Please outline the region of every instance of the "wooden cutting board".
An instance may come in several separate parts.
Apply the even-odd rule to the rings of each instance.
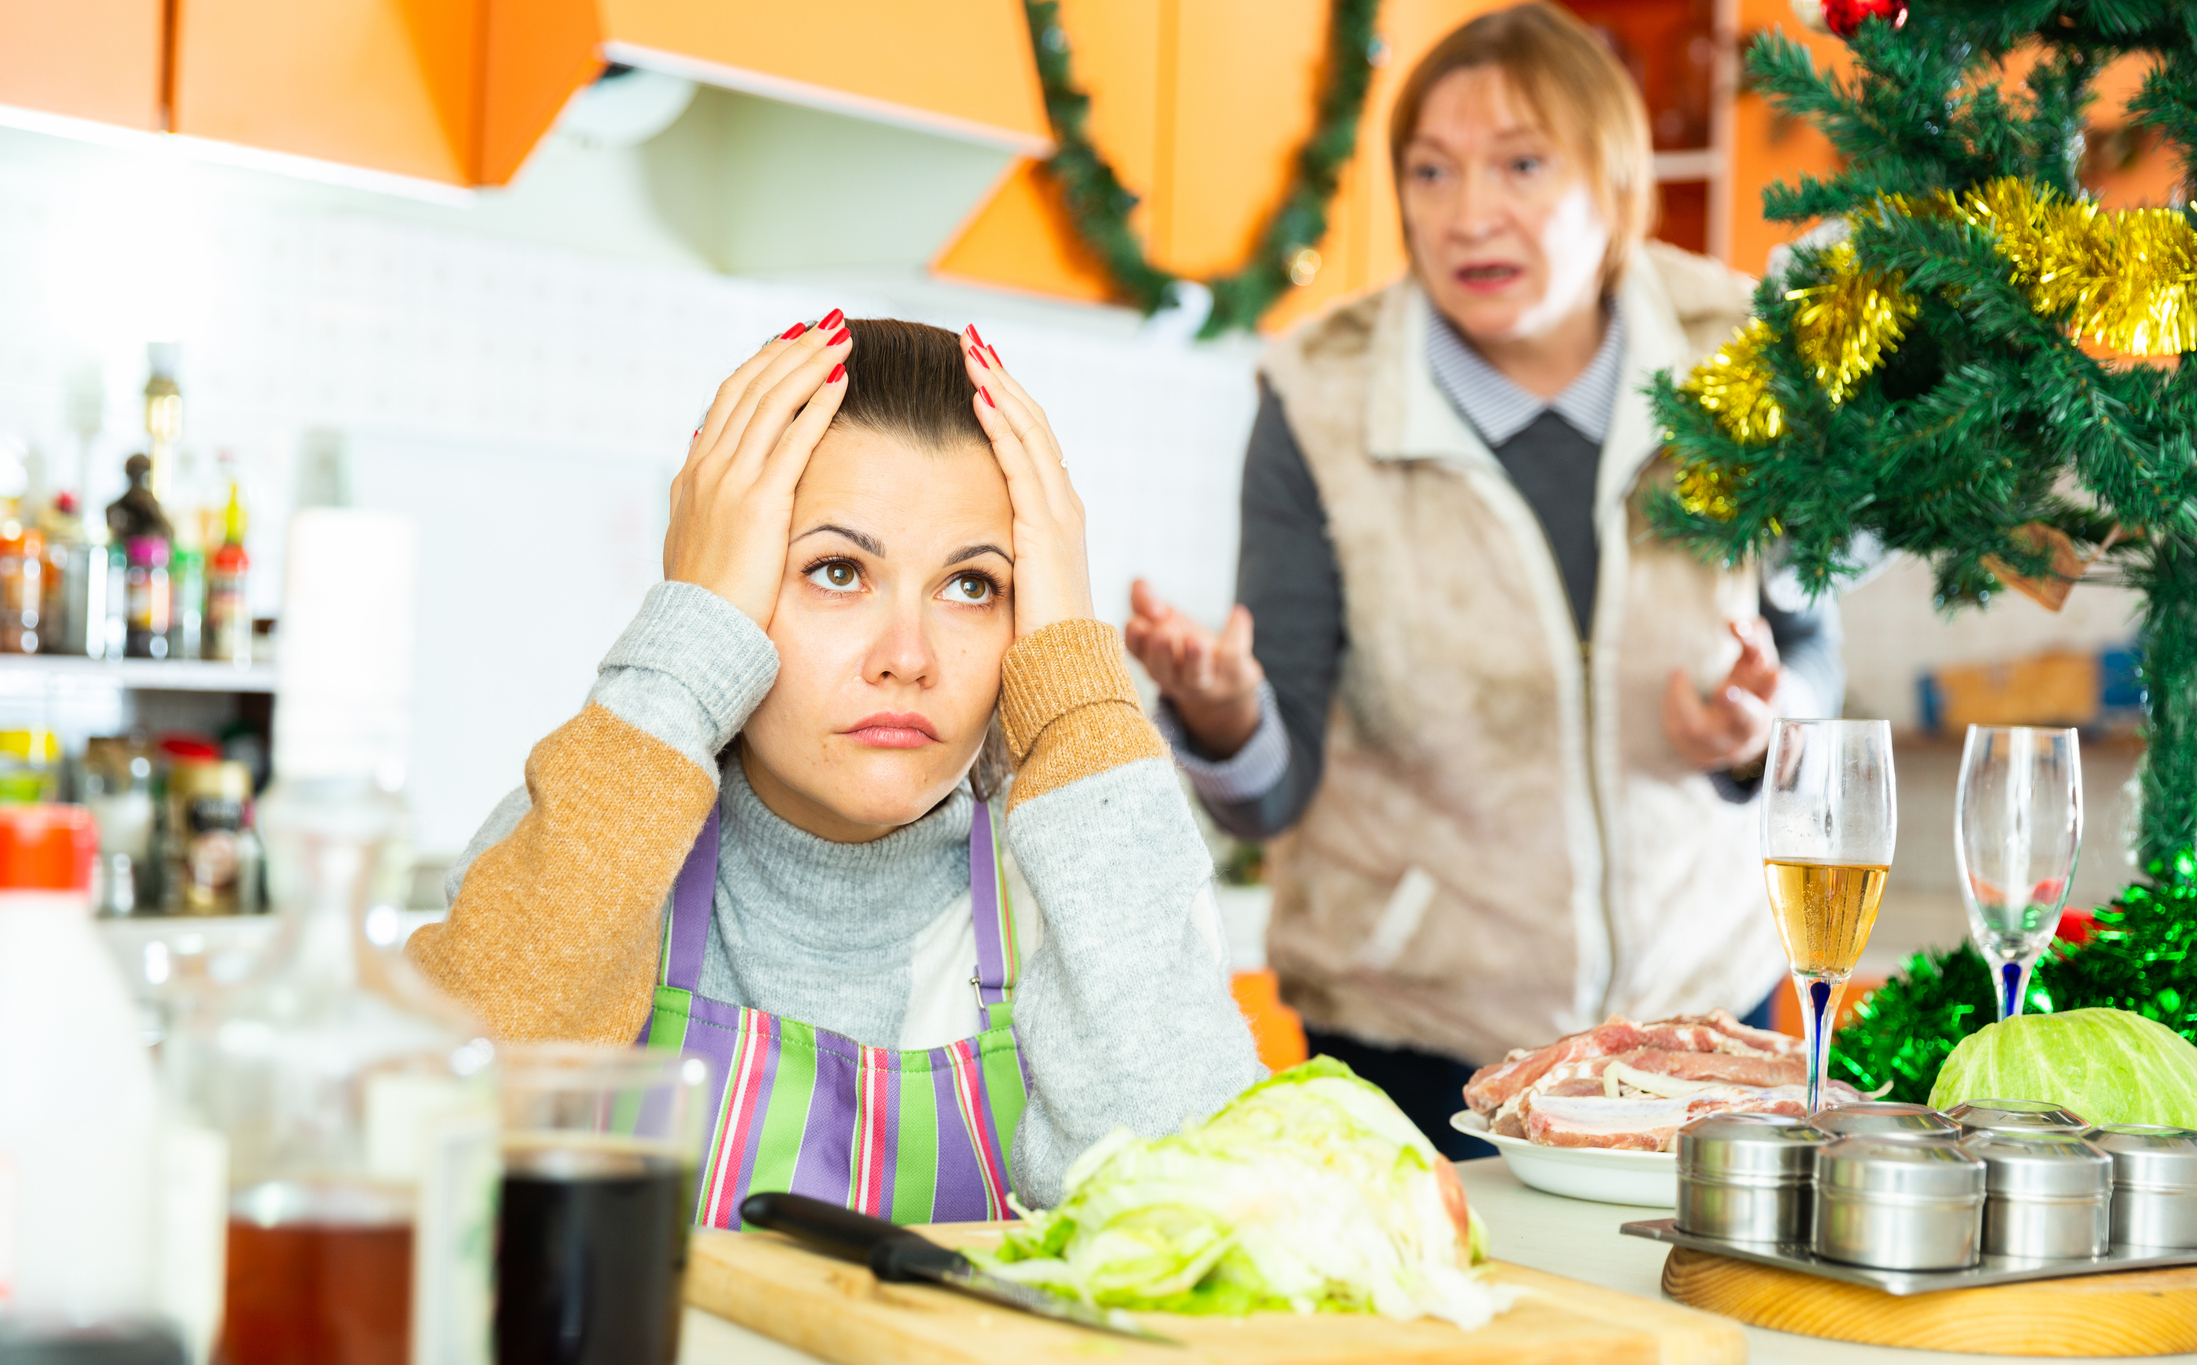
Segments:
[[[2152,1356],[2197,1351],[2197,1267],[2123,1272],[1898,1296],[1870,1287],[1676,1247],[1666,1260],[1661,1286],[1673,1299],[1758,1326],[1830,1339],[1932,1350],[2016,1356]]]
[[[1708,1314],[1502,1263],[1492,1263],[1494,1279],[1525,1291],[1517,1305],[1469,1335],[1441,1321],[1396,1322],[1369,1315],[1259,1314],[1239,1319],[1140,1314],[1146,1326],[1186,1343],[1187,1351],[1070,1327],[933,1287],[879,1283],[865,1268],[810,1252],[773,1233],[697,1232],[692,1240],[686,1290],[688,1302],[837,1365],[1038,1365],[1102,1361],[1118,1365],[1405,1365],[1494,1360],[1520,1365],[1743,1365],[1747,1348],[1741,1328]],[[997,1245],[998,1224],[957,1224],[920,1229],[937,1241],[957,1247]]]

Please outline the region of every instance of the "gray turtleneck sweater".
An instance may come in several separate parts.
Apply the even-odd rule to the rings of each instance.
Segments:
[[[660,584],[605,660],[584,714],[541,744],[528,764],[529,785],[500,802],[449,875],[450,922],[421,931],[410,953],[443,986],[479,1007],[505,1036],[632,1036],[645,1012],[653,948],[672,879],[710,798],[722,814],[712,933],[698,989],[710,998],[780,1014],[879,1048],[925,1048],[977,1033],[967,849],[974,802],[965,783],[922,819],[870,844],[840,845],[803,832],[767,810],[747,782],[731,742],[776,679],[775,647],[747,617],[704,589]],[[1225,951],[1210,887],[1212,864],[1159,739],[1137,713],[1115,635],[1097,622],[1070,622],[1033,634],[1010,651],[1001,705],[1021,765],[1006,831],[1024,969],[1013,1000],[1016,1031],[1032,1086],[1009,1165],[1017,1196],[1035,1207],[1056,1201],[1068,1162],[1117,1126],[1156,1136],[1215,1109],[1260,1074],[1247,1030],[1228,993]],[[608,1000],[569,1005],[594,957],[621,982]],[[559,951],[542,940],[563,930],[604,943],[593,955]],[[681,767],[706,778],[713,791],[690,817]],[[601,845],[621,818],[643,858]],[[609,901],[596,916],[574,898]],[[605,915],[631,926],[606,934]]]

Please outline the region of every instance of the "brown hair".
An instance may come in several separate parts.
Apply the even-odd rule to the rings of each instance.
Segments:
[[[844,424],[937,452],[973,445],[988,451],[991,444],[973,410],[977,389],[967,374],[961,338],[945,329],[900,319],[846,319],[854,344],[847,363],[848,389],[834,418],[834,425]],[[1013,774],[1013,761],[996,710],[968,775],[974,795],[981,800],[996,799]]]
[[[899,438],[934,451],[972,444],[988,447],[989,441],[973,411],[977,388],[967,375],[962,342],[955,333],[933,326],[900,319],[846,319],[853,336],[853,348],[848,360],[848,388],[834,420],[860,429]]]
[[[1615,286],[1631,249],[1647,234],[1656,206],[1647,112],[1633,81],[1602,40],[1575,16],[1545,0],[1533,0],[1475,17],[1439,41],[1408,74],[1393,105],[1388,128],[1392,168],[1399,200],[1405,188],[1403,161],[1430,92],[1441,79],[1459,70],[1496,66],[1550,134],[1578,158],[1612,235],[1603,270],[1604,288]]]

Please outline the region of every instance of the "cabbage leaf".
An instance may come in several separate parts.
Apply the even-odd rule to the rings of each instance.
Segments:
[[[1284,1311],[1375,1312],[1398,1319],[1434,1315],[1474,1328],[1508,1305],[1508,1292],[1487,1285],[1471,1265],[1484,1256],[1485,1233],[1467,1212],[1453,1169],[1383,1092],[1323,1056],[1254,1085],[1216,1114],[1171,1136],[1149,1140],[1120,1129],[1093,1145],[1070,1167],[1061,1204],[1010,1228],[998,1253],[980,1257],[994,1272],[1103,1305],[1139,1310],[1213,1314]]]
[[[2059,1013],[2025,1014],[1986,1027],[1962,1040],[1944,1063],[1929,1097],[1932,1106],[1941,1109],[1983,1099],[2043,1100],[2065,1106],[2092,1123],[2147,1123],[2197,1129],[2197,1047],[2164,1025],[2124,1009],[2088,1008]]]

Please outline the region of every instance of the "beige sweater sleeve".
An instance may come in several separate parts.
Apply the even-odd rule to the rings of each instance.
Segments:
[[[483,852],[468,872],[446,922],[421,928],[407,946],[407,955],[434,983],[478,1012],[497,1039],[632,1043],[649,1015],[658,956],[661,909],[717,793],[713,777],[676,749],[593,703],[534,747],[525,770],[531,808],[510,835]]]
[[[1017,769],[1009,809],[1082,778],[1148,758],[1167,758],[1169,751],[1160,734],[1144,715],[1126,665],[1119,634],[1112,626],[1095,619],[1061,621],[1029,634],[1011,648],[1004,661],[1000,707],[1003,725]]]

